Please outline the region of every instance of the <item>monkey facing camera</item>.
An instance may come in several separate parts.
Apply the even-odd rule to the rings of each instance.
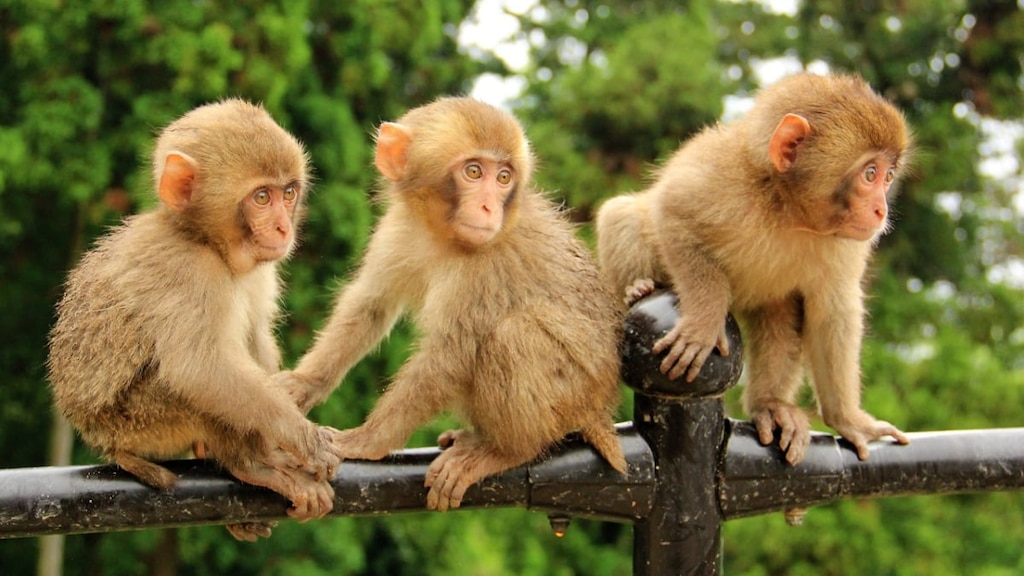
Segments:
[[[624,320],[624,327],[622,376],[624,381],[634,389],[649,395],[668,395],[709,396],[721,393],[737,382],[742,372],[743,364],[743,354],[741,334],[738,324],[731,314],[727,314],[725,330],[729,348],[729,354],[723,356],[717,348],[709,355],[696,379],[690,383],[680,379],[671,379],[659,369],[667,352],[657,353],[652,352],[653,345],[672,329],[679,317],[677,309],[678,298],[673,292],[666,290],[657,290],[633,303]]]

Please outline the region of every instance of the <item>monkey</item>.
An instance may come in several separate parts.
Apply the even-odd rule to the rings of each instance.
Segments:
[[[656,354],[665,353],[659,369],[670,378],[695,379],[711,351],[729,354],[724,318],[730,309],[738,317],[746,337],[748,380],[743,399],[744,409],[753,419],[761,444],[771,445],[776,427],[787,462],[795,466],[804,459],[810,439],[810,417],[795,404],[806,364],[823,421],[853,445],[860,460],[868,459],[870,441],[889,436],[906,445],[910,438],[888,422],[878,420],[860,408],[860,355],[865,315],[862,283],[869,259],[879,237],[889,230],[888,201],[912,154],[912,135],[901,112],[858,77],[850,75],[821,76],[801,72],[760,91],[751,110],[739,120],[704,128],[669,158],[645,191],[612,197],[600,206],[595,219],[599,263],[614,287],[630,304],[660,284],[678,291],[678,322],[651,349]]]
[[[322,516],[333,508],[333,490],[329,482],[341,460],[331,441],[334,430],[312,424],[271,378],[280,368],[281,355],[274,337],[281,288],[276,264],[292,254],[310,181],[308,157],[302,145],[261,107],[239,99],[228,99],[195,108],[168,125],[158,136],[153,154],[153,179],[159,202],[154,209],[129,217],[98,240],[69,273],[49,340],[48,371],[54,403],[89,446],[151,488],[170,489],[176,484],[176,474],[151,460],[182,456],[193,447],[200,458],[208,452],[237,479],[274,490],[291,500],[290,516],[303,520]],[[270,524],[255,522],[228,526],[235,538],[251,541],[270,534]]]
[[[467,487],[488,476],[534,460],[570,432],[578,431],[617,472],[626,473],[626,464],[613,422],[618,399],[620,317],[615,298],[589,250],[578,240],[564,213],[531,185],[534,157],[521,125],[511,114],[468,97],[445,97],[409,111],[396,122],[382,122],[376,136],[375,164],[382,177],[379,198],[385,205],[354,278],[339,293],[331,315],[293,371],[277,377],[304,411],[327,397],[352,366],[389,333],[398,318],[409,313],[419,331],[416,351],[400,368],[361,427],[340,431],[337,444],[345,458],[377,460],[405,445],[413,431],[448,408],[469,427],[442,433],[438,440],[443,450],[426,472],[427,508],[442,511],[459,507]]]

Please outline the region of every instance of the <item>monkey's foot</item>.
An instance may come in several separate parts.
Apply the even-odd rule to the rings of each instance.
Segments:
[[[254,542],[261,538],[268,538],[271,536],[272,528],[276,527],[277,522],[254,521],[227,525],[225,527],[236,540],[243,541]]]
[[[145,485],[155,488],[166,490],[174,487],[177,482],[177,476],[166,468],[130,453],[123,451],[115,451],[113,459],[117,465],[134,476]]]
[[[831,423],[826,419],[826,423],[854,446],[859,459],[863,461],[868,459],[869,455],[868,442],[886,437],[892,437],[900,444],[904,445],[909,444],[910,440],[904,433],[888,422],[877,420],[865,412],[861,412],[853,418],[841,423]]]
[[[228,469],[234,476],[243,482],[267,488],[282,495],[291,501],[292,506],[288,511],[289,516],[301,521],[322,517],[333,509],[334,490],[330,482],[317,480],[303,472],[291,469],[276,469],[257,462],[247,465]]]
[[[634,281],[633,284],[626,288],[625,293],[624,302],[628,308],[644,297],[654,292],[656,285],[653,279],[649,278],[642,278]]]
[[[425,477],[424,486],[429,488],[426,508],[442,512],[459,507],[467,489],[480,480],[526,462],[537,455],[518,458],[496,452],[470,431],[459,430],[454,433],[455,442],[436,457],[429,467]]]
[[[780,431],[779,447],[786,453],[786,459],[789,464],[796,465],[804,459],[810,442],[810,423],[809,418],[805,411],[794,405],[782,402],[774,402],[767,404],[763,404],[751,410],[751,416],[758,432],[760,442],[764,445],[770,445],[774,439],[774,431],[777,427]]]

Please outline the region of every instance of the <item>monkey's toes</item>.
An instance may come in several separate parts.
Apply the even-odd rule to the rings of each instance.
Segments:
[[[786,455],[786,461],[793,466],[804,460],[810,441],[810,422],[803,410],[795,406],[779,403],[772,407],[761,408],[752,411],[752,418],[758,432],[759,440],[763,445],[769,445],[774,441],[776,428],[779,430],[779,447]]]
[[[628,308],[644,297],[654,292],[656,286],[654,280],[650,278],[643,278],[637,280],[625,290],[624,302]]]
[[[427,509],[442,512],[460,507],[462,499],[470,483],[460,481],[459,475],[452,473],[446,468],[428,475],[424,486],[429,488],[427,496]]]
[[[311,519],[323,517],[333,509],[334,490],[332,486],[325,482],[303,482],[304,486],[298,493],[291,495],[292,506],[288,511],[289,516],[303,522]]]
[[[230,524],[225,526],[228,531],[236,540],[243,541],[254,542],[261,538],[269,538],[272,532],[272,528],[277,526],[277,522],[272,522],[257,521],[253,522],[246,522],[235,524]]]
[[[452,429],[444,432],[439,435],[437,440],[438,446],[442,449],[447,449],[454,445],[460,436],[462,436],[465,431],[461,429]]]

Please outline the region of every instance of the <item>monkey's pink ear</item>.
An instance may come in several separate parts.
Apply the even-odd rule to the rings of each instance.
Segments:
[[[799,115],[790,113],[785,115],[773,132],[769,145],[769,156],[772,163],[778,172],[787,172],[796,161],[799,146],[811,130],[810,125],[806,119]]]
[[[383,122],[379,128],[376,141],[376,148],[375,165],[384,177],[393,182],[401,179],[405,171],[408,147],[412,140],[412,131],[407,127],[397,123]]]
[[[167,155],[158,188],[158,194],[161,200],[169,207],[176,211],[183,211],[191,200],[195,174],[194,161],[185,154],[177,152],[172,152]]]

